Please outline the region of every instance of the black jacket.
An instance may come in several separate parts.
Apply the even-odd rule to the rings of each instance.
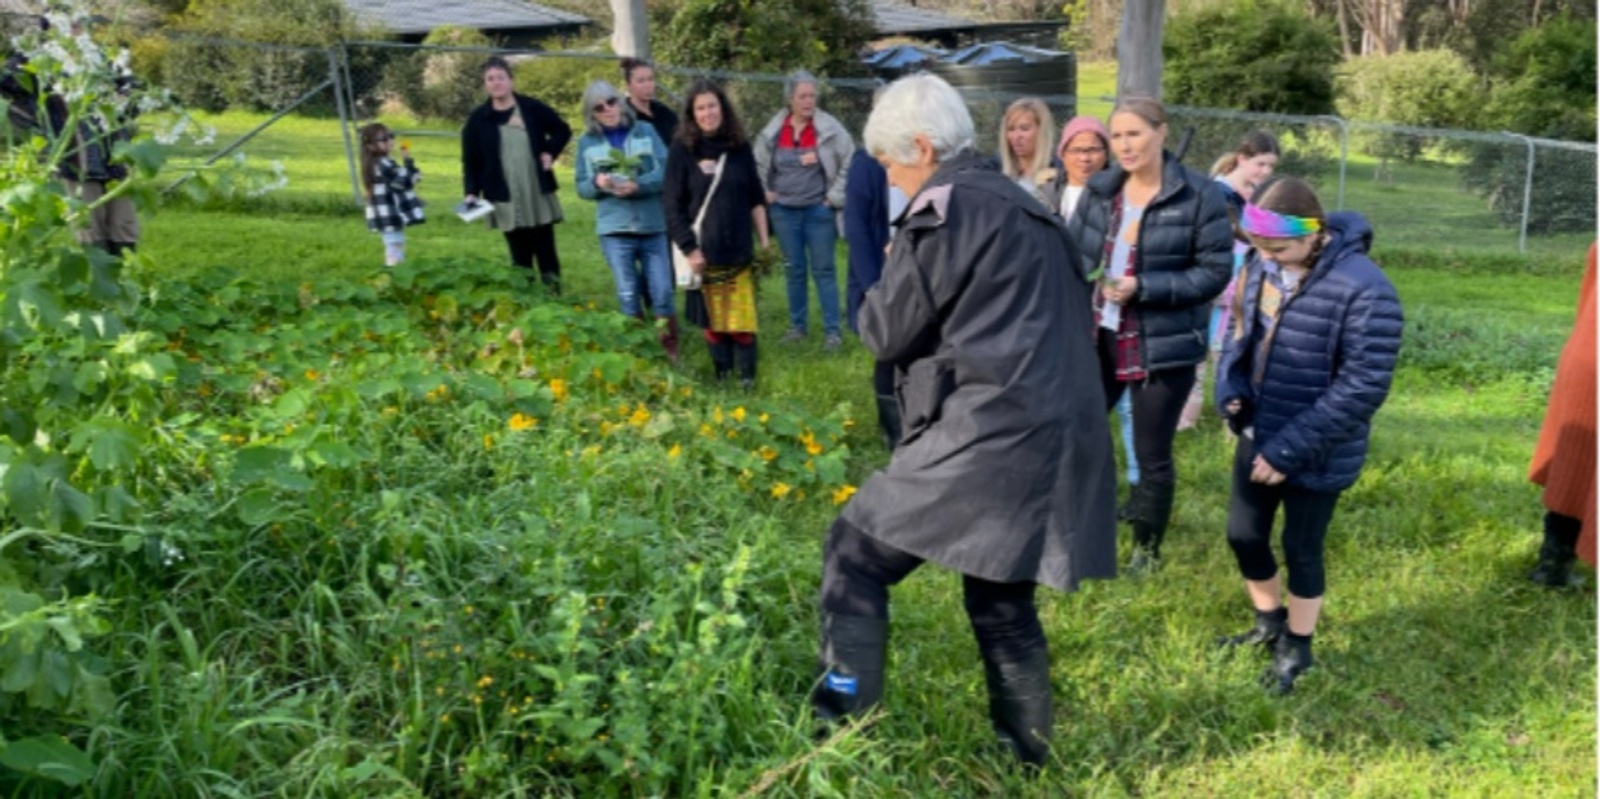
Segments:
[[[1233,235],[1226,202],[1215,181],[1178,163],[1170,153],[1164,153],[1162,186],[1144,212],[1138,236],[1137,295],[1124,310],[1133,314],[1141,333],[1144,369],[1151,371],[1196,364],[1206,359],[1211,302],[1222,292],[1232,277]],[[1068,226],[1078,248],[1083,274],[1088,275],[1102,264],[1113,199],[1120,193],[1129,174],[1118,164],[1090,178],[1079,207]]]
[[[1403,312],[1393,285],[1368,255],[1373,230],[1358,213],[1334,213],[1327,217],[1328,243],[1301,287],[1291,297],[1271,300],[1280,303],[1275,326],[1266,331],[1257,331],[1257,310],[1262,301],[1266,264],[1257,257],[1241,275],[1241,303],[1219,369],[1215,395],[1219,409],[1238,399],[1242,407],[1233,423],[1236,428],[1254,427],[1253,447],[1276,469],[1285,474],[1290,485],[1318,491],[1340,491],[1355,484],[1367,454],[1371,419],[1388,395],[1402,340]],[[1267,341],[1265,359],[1258,353],[1262,340]],[[1241,439],[1239,446],[1252,446],[1252,440]]]
[[[492,202],[506,202],[511,199],[500,156],[499,126],[494,119],[497,113],[489,102],[485,102],[471,113],[462,131],[461,140],[464,192]],[[515,98],[528,131],[535,164],[539,163],[542,153],[557,158],[572,137],[572,130],[552,108],[535,99],[517,94]],[[554,193],[558,188],[554,173],[539,166],[539,182],[542,193]]]
[[[844,510],[843,518],[876,540],[967,574],[998,582],[1033,582],[1071,591],[1081,579],[1115,575],[1115,470],[1102,389],[1092,377],[1098,369],[1091,333],[1090,285],[1061,263],[1074,249],[1059,221],[1016,184],[969,153],[950,157],[910,201],[879,281],[867,294],[858,319],[862,340],[879,361],[894,363],[905,432],[887,467],[868,478]]]
[[[754,222],[751,209],[765,205],[765,197],[751,146],[747,142],[731,148],[717,138],[701,138],[693,153],[681,142],[674,142],[668,151],[662,197],[669,238],[686,254],[701,249],[708,265],[738,266],[752,263],[754,256]],[[693,230],[693,224],[713,180],[712,175],[701,168],[701,161],[714,161],[724,153],[728,154],[723,176],[704,218],[699,237]]]
[[[679,122],[678,117],[668,106],[657,100],[652,99],[649,104],[649,113],[638,112],[637,107],[633,109],[637,118],[651,123],[665,144],[670,147],[675,138]]]

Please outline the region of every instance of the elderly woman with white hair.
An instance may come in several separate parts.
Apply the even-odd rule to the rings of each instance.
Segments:
[[[805,71],[797,71],[786,77],[784,89],[786,108],[776,113],[756,138],[754,150],[761,179],[765,188],[772,228],[787,263],[786,278],[790,325],[785,341],[804,340],[808,331],[809,302],[807,282],[808,271],[815,283],[825,331],[824,347],[830,351],[842,345],[838,286],[835,262],[838,225],[834,216],[844,205],[848,168],[855,147],[849,132],[836,118],[817,108],[818,80]]]
[[[622,312],[643,320],[645,308],[640,295],[641,284],[648,293],[649,310],[656,319],[666,320],[659,337],[670,360],[677,361],[679,353],[677,321],[674,308],[674,280],[661,198],[666,160],[666,146],[650,123],[636,118],[633,108],[608,81],[595,80],[587,87],[583,99],[585,131],[578,141],[575,175],[579,196],[597,203],[596,226],[603,256],[612,271]]]
[[[911,197],[879,281],[865,296],[858,320],[862,340],[879,360],[893,363],[904,431],[887,467],[868,478],[834,522],[825,545],[821,596],[822,636],[813,708],[826,721],[858,716],[883,698],[889,589],[928,560],[962,573],[966,607],[985,667],[993,729],[1002,743],[1026,765],[1044,764],[1053,721],[1047,645],[1033,599],[1038,583],[1069,592],[1082,580],[1115,575],[1114,471],[1102,389],[1084,376],[1096,371],[1089,284],[1071,264],[1076,247],[1047,209],[973,150],[973,122],[960,96],[940,78],[918,75],[898,80],[882,95],[865,128],[866,147],[884,164],[891,182]]]

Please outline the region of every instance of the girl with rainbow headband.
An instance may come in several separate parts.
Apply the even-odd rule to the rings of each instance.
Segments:
[[[1387,397],[1400,345],[1404,317],[1393,285],[1367,255],[1374,234],[1365,219],[1354,213],[1325,214],[1313,190],[1301,180],[1282,178],[1265,183],[1241,212],[1240,225],[1257,252],[1237,278],[1232,324],[1218,374],[1215,402],[1238,437],[1227,533],[1257,619],[1253,629],[1220,640],[1225,647],[1260,647],[1272,653],[1273,663],[1262,680],[1273,693],[1289,693],[1298,677],[1312,665],[1311,642],[1324,597],[1323,541],[1340,494],[1357,480],[1367,453],[1371,418]],[[1279,506],[1285,511],[1282,534],[1289,597],[1285,609],[1270,535]]]

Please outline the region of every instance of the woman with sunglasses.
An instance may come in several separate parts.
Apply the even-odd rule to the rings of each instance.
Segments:
[[[650,123],[636,118],[633,109],[606,80],[595,80],[587,87],[583,99],[585,130],[577,145],[575,177],[580,198],[597,202],[596,227],[604,257],[614,277],[619,303],[624,314],[643,319],[645,298],[654,317],[666,321],[659,338],[670,360],[678,359],[678,330],[674,307],[674,285],[664,217],[660,197],[665,173],[666,147]],[[647,287],[648,299],[640,295],[641,284]]]

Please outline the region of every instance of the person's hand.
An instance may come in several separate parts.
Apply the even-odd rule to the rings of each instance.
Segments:
[[[1107,301],[1121,305],[1124,305],[1136,295],[1138,283],[1137,278],[1132,276],[1124,276],[1115,280],[1105,282],[1102,287],[1102,294]]]
[[[480,199],[476,195],[468,194],[464,198],[464,203],[469,206],[476,205]]]
[[[547,171],[551,169],[555,158],[547,153],[540,153],[540,162],[543,169]]]
[[[623,179],[621,180],[613,180],[611,183],[612,190],[615,195],[619,197],[627,197],[636,194],[638,190],[638,184],[630,180]]]
[[[1283,483],[1286,479],[1286,475],[1278,471],[1266,461],[1264,457],[1258,454],[1254,457],[1250,478],[1252,482],[1273,486]]]
[[[605,173],[597,173],[594,178],[594,183],[596,187],[603,190],[607,190],[611,189],[611,179],[609,175]]]
[[[704,256],[700,249],[696,249],[695,251],[687,255],[688,262],[694,274],[699,275],[703,274],[706,264]]]
[[[769,206],[775,204],[777,197],[775,192],[768,191],[766,194],[766,201]]]
[[[1225,407],[1225,410],[1228,415],[1236,415],[1242,410],[1242,403],[1238,398],[1228,401]]]

